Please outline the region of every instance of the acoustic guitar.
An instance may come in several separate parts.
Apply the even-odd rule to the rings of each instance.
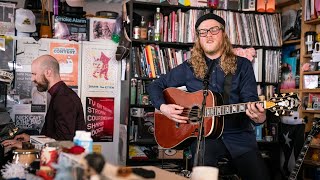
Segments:
[[[179,145],[186,140],[190,138],[197,137],[200,125],[199,122],[203,96],[203,90],[191,93],[180,90],[176,88],[166,88],[163,93],[167,105],[168,104],[176,104],[184,107],[183,113],[180,114],[189,118],[188,123],[184,124],[175,122],[170,119],[157,110],[155,112],[154,133],[156,142],[163,148],[173,148]],[[215,93],[208,91],[208,95],[206,101],[206,107],[204,113],[204,129],[203,133],[205,137],[217,138],[221,136],[224,126],[224,115],[246,112],[247,107],[247,103],[232,104],[228,105],[223,105],[223,99],[221,94]],[[300,101],[296,94],[291,93],[289,94],[282,94],[281,96],[272,98],[268,101],[257,101],[264,109],[268,109],[273,112],[278,116],[285,113],[285,111],[294,111],[299,107]]]

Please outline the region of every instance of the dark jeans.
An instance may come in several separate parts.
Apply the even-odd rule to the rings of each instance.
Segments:
[[[204,145],[205,152],[203,158],[203,166],[212,166],[217,167],[219,159],[226,157],[231,160],[232,165],[236,168],[238,172],[237,174],[244,180],[268,180],[270,179],[269,175],[268,170],[262,157],[259,151],[251,151],[244,154],[236,158],[232,159],[230,154],[226,147],[221,139],[215,139],[217,140],[210,139],[206,139]],[[196,142],[194,142],[191,147],[192,154],[194,155],[196,150]],[[202,160],[200,154],[199,163]],[[193,159],[192,162],[193,164]]]

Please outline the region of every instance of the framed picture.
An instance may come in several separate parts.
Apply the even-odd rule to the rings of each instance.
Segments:
[[[116,19],[98,18],[90,18],[89,33],[89,41],[100,41],[111,40],[114,29],[116,23]]]

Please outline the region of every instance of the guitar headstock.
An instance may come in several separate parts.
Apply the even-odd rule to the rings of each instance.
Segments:
[[[266,105],[265,109],[269,109],[270,111],[275,113],[276,116],[283,115],[287,112],[289,111],[291,112],[290,114],[298,109],[300,105],[300,100],[297,94],[291,93],[284,93],[279,96],[276,94],[274,95],[276,96],[269,99],[271,100],[267,101],[266,100]]]

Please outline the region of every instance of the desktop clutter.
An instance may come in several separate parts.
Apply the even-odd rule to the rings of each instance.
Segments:
[[[12,149],[7,153],[12,153],[12,159],[7,162],[1,169],[1,176],[5,179],[32,179],[36,180],[40,179],[47,180],[57,180],[88,179],[92,180],[125,179],[142,179],[155,178],[155,171],[138,167],[136,168],[118,166],[108,163],[101,154],[95,153],[92,152],[92,141],[91,137],[87,135],[85,131],[77,131],[73,142],[69,141],[55,141],[55,140],[41,135],[39,136],[31,136],[30,142],[23,142],[21,149]]]

